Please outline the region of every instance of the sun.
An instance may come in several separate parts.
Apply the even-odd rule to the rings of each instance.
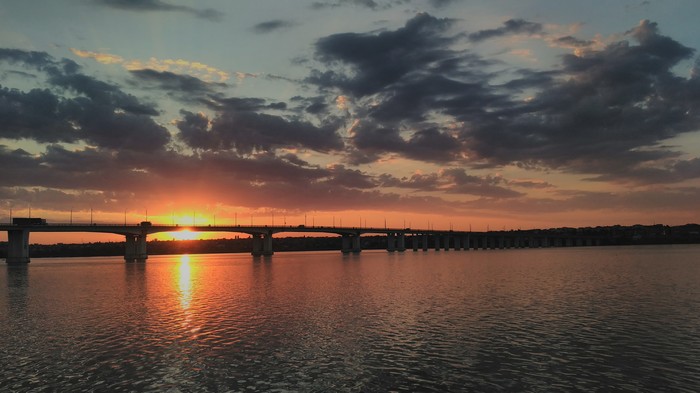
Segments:
[[[196,232],[191,231],[188,229],[182,229],[184,230],[173,232],[169,232],[168,235],[172,236],[174,239],[179,240],[193,240],[197,239],[199,234]]]

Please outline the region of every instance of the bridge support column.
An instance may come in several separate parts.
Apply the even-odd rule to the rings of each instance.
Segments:
[[[258,234],[253,234],[251,235],[252,241],[252,252],[251,252],[253,256],[260,256],[263,254],[262,235]]]
[[[147,248],[147,238],[145,234],[137,236],[136,241],[136,262],[144,262],[148,259]]]
[[[263,235],[262,244],[263,242],[263,247],[262,254],[266,256],[270,256],[274,254],[272,242],[272,235],[273,234],[270,233]]]
[[[406,250],[405,241],[405,233],[398,233],[397,236],[397,251],[402,252],[403,252]]]
[[[144,262],[148,259],[147,250],[147,239],[145,234],[141,235],[136,235],[130,234],[125,236],[126,240],[125,245],[125,254],[124,258],[126,262]]]
[[[341,251],[343,254],[347,254],[351,252],[352,251],[351,246],[351,240],[350,235],[346,234],[343,234],[341,240]]]
[[[423,252],[428,251],[428,235],[426,234],[422,234],[421,239],[422,237],[421,244]]]
[[[387,236],[387,251],[392,252],[396,251],[396,235],[393,233],[388,233]]]
[[[461,250],[461,241],[459,236],[455,236],[454,241],[454,249],[457,251]]]
[[[26,264],[30,262],[28,245],[29,245],[29,230],[10,230],[8,233],[8,250],[6,260],[6,264]]]
[[[357,234],[351,238],[352,248],[352,252],[355,253],[360,253],[361,251],[361,246],[360,235],[359,233]]]
[[[448,235],[444,235],[444,244],[443,246],[445,251],[449,251],[450,249],[450,236]]]
[[[136,236],[134,235],[125,235],[125,253],[124,258],[126,262],[135,262],[136,250],[135,244],[135,240]]]
[[[414,234],[412,235],[411,236],[411,243],[413,251],[418,251],[418,235]]]
[[[468,235],[464,236],[464,242],[463,246],[464,250],[469,251],[471,247],[470,241],[470,237],[471,236]]]
[[[434,237],[434,245],[435,251],[439,251],[441,250],[440,243],[440,236],[437,234],[436,234],[432,237]]]

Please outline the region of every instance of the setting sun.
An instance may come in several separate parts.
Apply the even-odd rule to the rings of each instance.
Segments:
[[[167,237],[171,237],[175,239],[176,240],[193,240],[198,239],[200,238],[199,233],[191,231],[188,229],[184,229],[184,230],[173,232],[169,232],[165,234]]]

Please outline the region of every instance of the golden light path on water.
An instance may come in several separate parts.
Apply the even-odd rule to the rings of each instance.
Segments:
[[[192,304],[193,290],[195,279],[198,268],[191,258],[189,254],[184,254],[179,257],[179,263],[177,264],[176,271],[177,291],[179,298],[180,306],[183,313],[181,321],[182,327],[194,334],[198,332],[201,328],[192,326],[194,312],[191,307]]]

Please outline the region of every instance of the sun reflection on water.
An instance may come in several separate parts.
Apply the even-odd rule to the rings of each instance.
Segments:
[[[200,328],[192,328],[191,324],[193,317],[193,310],[191,310],[194,284],[196,271],[196,265],[192,263],[190,255],[185,254],[180,256],[180,258],[177,273],[178,294],[179,294],[180,305],[183,312],[182,325],[183,327],[188,329],[193,333],[197,332]]]
[[[180,297],[180,301],[182,309],[185,310],[189,309],[191,301],[192,295],[192,270],[190,264],[190,255],[182,255],[180,259],[178,275],[178,286]]]

